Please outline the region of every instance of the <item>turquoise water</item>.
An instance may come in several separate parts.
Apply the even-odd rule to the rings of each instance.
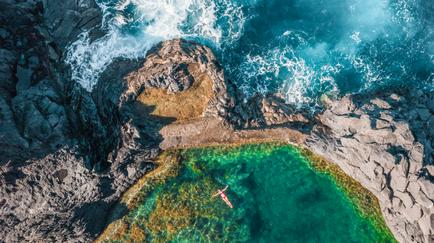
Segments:
[[[286,97],[287,102],[303,106],[314,106],[321,94],[337,95],[398,86],[421,86],[427,88],[434,88],[434,37],[433,28],[434,16],[432,2],[416,0],[158,0],[96,0],[104,13],[103,27],[107,30],[107,35],[91,42],[85,33],[68,48],[66,62],[71,64],[73,78],[90,91],[101,73],[116,57],[138,58],[145,56],[148,50],[159,41],[180,38],[194,40],[209,46],[214,50],[224,67],[227,76],[248,96],[255,93],[280,92]]]
[[[312,170],[307,161],[295,148],[287,146],[252,145],[230,149],[199,149],[183,152],[183,163],[178,170],[178,175],[156,185],[144,197],[138,208],[132,211],[127,218],[130,225],[138,225],[148,241],[199,242],[358,242],[390,242],[394,241],[389,233],[377,228],[367,219],[361,216],[355,207],[330,177]],[[229,186],[226,193],[235,208],[231,209],[219,198],[210,198],[218,188],[223,188]],[[131,233],[126,233],[123,239],[131,239]]]

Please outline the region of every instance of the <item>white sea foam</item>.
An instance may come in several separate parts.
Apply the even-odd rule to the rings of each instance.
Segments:
[[[350,36],[350,37],[356,44],[360,44],[362,41],[360,37],[360,32],[356,31],[354,31]]]
[[[330,28],[336,27],[332,40],[317,34],[309,29],[309,21],[317,21],[306,12],[306,29],[294,28],[287,26],[278,30],[278,35],[264,46],[256,45],[255,40],[248,44],[236,42],[242,37],[245,22],[260,15],[255,8],[249,7],[264,0],[96,0],[103,12],[103,26],[108,33],[103,37],[91,42],[88,33],[83,33],[76,42],[71,44],[67,53],[66,61],[72,67],[72,77],[90,92],[103,71],[116,57],[133,58],[143,58],[151,47],[161,41],[176,38],[194,39],[211,46],[222,56],[226,70],[245,94],[264,93],[278,91],[285,95],[287,102],[299,105],[310,104],[322,93],[335,94],[340,93],[335,76],[342,90],[348,89],[354,91],[360,83],[361,90],[381,85],[399,78],[401,74],[411,76],[412,68],[403,62],[395,62],[383,54],[388,53],[395,53],[396,49],[385,50],[396,42],[404,32],[407,36],[401,40],[411,38],[417,33],[415,12],[416,0],[352,0],[327,3],[322,15],[339,16]],[[321,5],[318,1],[304,1],[307,10]],[[425,41],[419,45],[430,45],[427,50],[433,50],[433,44]],[[381,39],[385,40],[381,48],[374,44]],[[246,48],[251,48],[251,54],[244,55]],[[347,78],[351,79],[356,76],[362,80],[342,80]],[[427,80],[434,83],[434,73]],[[388,67],[393,65],[399,67],[393,70]],[[401,48],[403,55],[407,53],[405,48]],[[355,76],[345,74],[355,72]],[[231,53],[234,50],[242,52]],[[346,71],[340,76],[342,70]]]
[[[158,0],[120,0],[115,3],[107,3],[100,0],[98,4],[103,12],[103,27],[107,30],[107,34],[101,38],[91,42],[87,32],[81,34],[77,41],[69,46],[66,56],[66,63],[71,66],[72,74],[72,79],[78,82],[90,92],[93,88],[102,72],[116,58],[121,57],[134,59],[135,58],[144,57],[149,49],[158,42],[175,38],[197,38],[209,41],[217,46],[221,43],[223,35],[230,35],[224,38],[230,41],[241,36],[243,21],[243,14],[240,7],[233,4],[228,0]],[[229,30],[226,34],[223,30],[223,26]],[[218,23],[219,17],[224,19]]]
[[[245,82],[240,86],[243,92],[249,94],[257,92],[265,94],[271,90],[269,87],[278,80],[279,92],[284,95],[286,102],[295,105],[300,108],[308,104],[312,104],[314,100],[316,92],[326,92],[336,94],[339,92],[333,76],[340,71],[341,65],[332,66],[327,64],[316,70],[316,68],[307,64],[303,58],[297,56],[295,52],[290,47],[286,46],[284,47],[277,47],[268,51],[262,55],[247,55],[244,62],[240,67],[240,74],[243,75]],[[254,87],[252,84],[254,81]]]

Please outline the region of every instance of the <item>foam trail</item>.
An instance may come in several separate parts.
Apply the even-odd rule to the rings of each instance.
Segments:
[[[295,51],[288,46],[275,48],[259,55],[247,55],[244,62],[239,69],[240,75],[244,77],[245,82],[241,86],[242,91],[247,94],[261,93],[265,94],[274,88],[271,87],[275,80],[280,80],[278,87],[279,93],[283,94],[287,102],[300,108],[307,104],[315,102],[315,93],[326,91],[331,94],[337,94],[339,91],[335,82],[333,75],[340,71],[340,65],[332,66],[327,64],[316,70],[316,68],[308,65],[304,59],[296,55]]]

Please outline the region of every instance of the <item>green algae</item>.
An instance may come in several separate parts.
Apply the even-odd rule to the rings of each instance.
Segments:
[[[394,238],[390,230],[387,226],[382,215],[378,199],[367,189],[348,175],[337,165],[329,162],[304,148],[301,152],[308,160],[311,167],[316,171],[320,173],[324,173],[331,177],[336,184],[341,188],[342,188],[346,195],[357,209],[357,212],[365,219],[370,221],[378,235],[382,236],[382,240],[379,242],[397,242]]]
[[[236,147],[225,147],[192,149],[179,152],[172,152],[172,157],[176,157],[178,163],[172,162],[169,171],[146,181],[133,204],[128,206],[132,209],[124,218],[115,222],[115,226],[103,235],[102,240],[112,242],[141,242],[145,241],[160,242],[183,242],[188,241],[207,242],[211,241],[250,242],[267,242],[271,241],[288,242],[396,242],[385,225],[378,208],[378,203],[368,191],[343,174],[338,167],[328,166],[326,162],[306,152],[287,145],[261,144]],[[234,205],[235,209],[230,209],[218,198],[211,198],[212,193],[229,184],[227,195]],[[366,197],[370,200],[359,200]]]

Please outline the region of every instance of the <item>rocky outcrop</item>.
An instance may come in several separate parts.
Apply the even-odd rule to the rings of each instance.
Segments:
[[[295,128],[308,135],[305,145],[312,151],[337,164],[346,172],[374,193],[379,199],[386,221],[398,239],[403,242],[431,242],[433,235],[433,226],[431,221],[433,217],[433,151],[432,146],[433,92],[403,91],[399,94],[375,94],[360,96],[347,96],[335,101],[324,98],[325,110],[317,115],[317,119],[308,120],[309,114],[298,112],[275,94],[264,97],[256,96],[244,102],[233,90],[228,90],[222,74],[209,50],[187,41],[176,40],[163,43],[149,56],[142,68],[126,77],[131,89],[124,94],[136,100],[140,93],[148,89],[162,89],[169,93],[181,93],[191,91],[197,79],[187,67],[202,60],[198,65],[211,76],[214,83],[213,98],[207,107],[221,112],[201,113],[201,119],[162,126],[159,132],[164,139],[160,145],[165,149],[172,148],[256,141],[267,141],[266,138],[273,138],[283,142],[304,143],[303,135],[292,132]],[[219,118],[233,126],[228,128],[209,117]],[[292,141],[281,133],[302,139]],[[233,131],[241,127],[249,128]],[[163,99],[156,103],[164,103]]]
[[[107,223],[106,216],[123,192],[154,166],[153,161],[162,149],[180,146],[245,142],[276,141],[304,144],[313,151],[334,162],[375,194],[379,199],[387,222],[398,239],[404,242],[433,242],[433,214],[434,96],[431,92],[413,91],[368,97],[349,96],[339,100],[326,102],[326,109],[314,119],[310,114],[297,111],[276,94],[245,99],[226,78],[210,49],[189,41],[175,40],[162,43],[155,47],[143,61],[117,60],[108,67],[91,93],[72,81],[62,61],[65,46],[84,31],[90,31],[90,37],[95,38],[100,35],[101,14],[93,0],[67,1],[50,0],[38,1],[0,0],[0,238],[7,242],[36,241],[89,241],[97,236]],[[169,97],[173,102],[158,110],[158,104],[152,105],[152,99],[140,99],[152,90]],[[196,98],[205,104],[188,108],[192,103],[181,95],[198,90],[202,93]]]
[[[68,104],[72,98],[66,91],[75,85],[64,74],[65,69],[62,64],[62,55],[67,42],[72,40],[82,32],[97,27],[93,24],[101,23],[100,11],[96,8],[94,1],[69,1],[65,3],[60,1],[10,1],[2,0],[0,4],[0,56],[0,93],[1,121],[0,125],[1,137],[0,143],[4,150],[0,156],[0,161],[5,162],[9,160],[22,161],[32,157],[41,157],[60,148],[64,145],[70,145],[71,130]]]
[[[29,2],[35,2],[40,5],[42,12],[42,19],[44,26],[44,28],[40,30],[45,33],[46,37],[54,41],[57,48],[63,51],[66,46],[79,35],[86,31],[90,31],[91,37],[95,38],[103,34],[100,30],[101,25],[102,13],[94,0],[65,1],[51,0],[44,0],[42,1],[26,1]]]
[[[0,241],[11,242],[41,242],[45,241],[62,242],[66,241],[85,242],[94,238],[104,227],[106,223],[105,217],[123,192],[148,171],[154,167],[152,160],[159,152],[158,146],[150,147],[140,143],[138,131],[128,123],[122,123],[122,116],[116,105],[108,102],[108,98],[99,99],[102,95],[97,91],[89,93],[68,78],[68,69],[62,65],[62,56],[66,43],[83,31],[102,20],[84,21],[91,16],[93,1],[77,1],[4,1],[0,2],[0,184]],[[128,63],[129,68],[137,67]],[[118,93],[113,92],[111,98]]]
[[[256,95],[248,99],[245,103],[241,102],[237,102],[237,106],[234,110],[239,117],[238,124],[243,128],[252,128],[275,127],[293,127],[302,130],[309,130],[312,118],[312,115],[308,112],[298,110],[292,105],[286,103],[283,97],[279,94],[269,94],[265,96],[261,95]]]
[[[161,88],[176,94],[190,88],[195,79],[206,75],[212,86],[212,95],[202,115],[224,120],[233,105],[233,99],[226,93],[230,88],[226,86],[222,70],[211,51],[207,48],[194,43],[178,40],[161,44],[151,51],[145,63],[117,59],[104,73],[91,94],[69,78],[69,71],[62,61],[65,46],[85,30],[94,30],[101,21],[95,11],[93,1],[80,1],[64,3],[48,0],[43,2],[35,1],[1,1],[0,78],[0,237],[7,242],[36,241],[69,241],[86,242],[96,237],[108,222],[106,217],[123,192],[154,166],[153,160],[160,152],[159,145],[161,141],[160,129],[175,120],[151,115],[152,108],[136,101],[136,95],[146,89]]]
[[[50,63],[55,57],[47,55],[51,47],[45,42],[44,38],[37,29],[35,23],[39,23],[40,5],[33,5],[29,3],[13,4],[1,3],[0,23],[2,23],[0,31],[2,35],[0,43],[0,65],[1,69],[0,76],[0,120],[1,135],[0,144],[4,149],[0,155],[0,161],[7,162],[7,160],[22,161],[29,157],[54,151],[57,146],[66,143],[64,137],[67,130],[66,112],[62,105],[63,100],[58,91],[59,83],[52,81],[53,71]]]
[[[434,92],[408,91],[401,95],[393,94],[386,96],[381,94],[370,96],[348,96],[336,101],[328,101],[326,110],[318,116],[318,123],[314,128],[311,136],[306,143],[312,151],[337,164],[348,174],[357,180],[378,197],[386,222],[400,242],[434,242],[434,236],[434,167],[433,163],[434,153],[432,147],[434,139],[434,132],[432,128],[434,120],[434,108],[432,102],[434,98]]]
[[[225,80],[223,71],[214,55],[210,49],[192,42],[177,39],[172,41],[166,41],[154,47],[149,53],[143,66],[136,71],[129,74],[126,78],[128,81],[128,89],[121,98],[122,102],[136,99],[145,89],[160,89],[169,94],[178,93],[192,89],[195,83],[203,82],[201,79],[207,79],[211,81],[211,90],[205,93],[209,93],[210,99],[207,103],[205,110],[199,114],[203,117],[220,117],[226,119],[231,119],[229,112],[234,107],[235,101],[233,95],[233,86]]]
[[[1,175],[0,180],[1,185],[0,194],[1,201],[0,236],[6,242],[64,242],[68,241],[79,242],[87,242],[105,228],[106,218],[113,204],[130,185],[135,182],[134,175],[140,176],[153,168],[153,162],[146,162],[146,158],[137,163],[132,163],[126,168],[115,167],[109,172],[102,175],[93,172],[85,168],[82,155],[70,148],[63,148],[41,159],[29,159],[25,165],[18,168],[12,162],[2,166],[0,170]]]

